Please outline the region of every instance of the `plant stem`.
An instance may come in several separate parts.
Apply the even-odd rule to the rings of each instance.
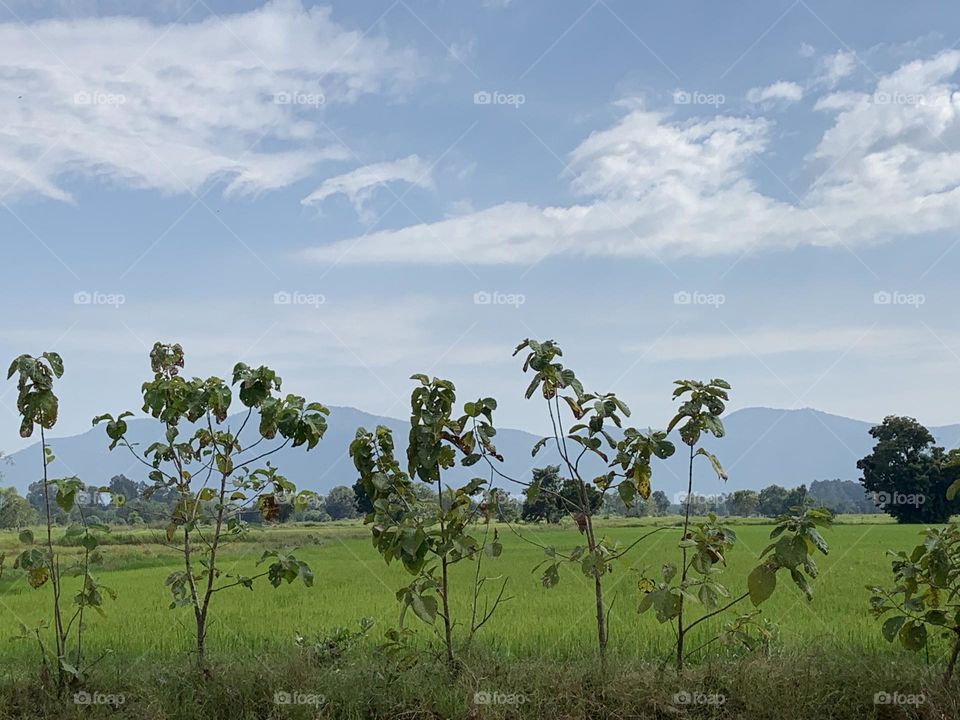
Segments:
[[[957,635],[952,651],[951,656],[944,674],[944,682],[948,682],[951,678],[954,672],[958,659],[960,656],[960,628],[955,628],[955,632]]]
[[[58,690],[62,690],[65,681],[63,665],[66,652],[62,617],[60,607],[60,599],[61,591],[60,587],[59,568],[54,552],[52,540],[52,518],[49,499],[48,457],[43,424],[43,419],[41,413],[40,422],[41,446],[43,454],[43,484],[47,538],[48,559],[50,564],[50,577],[53,594],[53,608],[56,638],[57,660],[57,680]]]
[[[606,670],[606,653],[608,641],[607,630],[607,621],[602,582],[602,574],[596,562],[593,570],[598,643],[602,669]],[[592,520],[592,515],[585,483],[578,477],[579,486],[583,513],[585,517],[586,531],[588,546],[591,555],[595,555],[597,545]]]
[[[684,661],[684,643],[686,631],[684,627],[684,597],[681,592],[678,614],[678,624],[676,658],[676,667],[678,672],[682,672]],[[688,488],[685,503],[685,512],[682,539],[681,543],[686,540],[689,524],[693,478],[694,445],[690,444],[689,449],[688,476]],[[682,552],[681,589],[684,586],[688,571],[687,558],[687,549],[684,545]]]
[[[452,640],[452,625],[450,615],[448,599],[448,561],[446,545],[447,541],[444,517],[442,481],[440,475],[440,469],[438,464],[437,469],[438,507],[441,530],[441,536],[443,544],[441,558],[442,577],[441,584],[441,596],[443,612],[444,628],[447,661],[451,670],[455,669],[456,663]]]
[[[227,488],[227,475],[222,473],[218,498],[218,507],[214,532],[208,555],[209,560],[207,582],[201,607],[197,616],[198,626],[198,656],[201,663],[201,669],[204,669],[205,639],[207,618],[216,577],[216,561],[218,549],[220,543],[225,509],[225,496]]]

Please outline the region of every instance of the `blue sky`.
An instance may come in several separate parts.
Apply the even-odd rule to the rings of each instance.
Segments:
[[[228,375],[236,359],[275,366],[290,390],[332,404],[403,416],[413,371],[453,378],[465,399],[482,393],[501,399],[500,425],[543,430],[541,406],[521,399],[525,383],[511,349],[524,337],[556,338],[589,388],[621,393],[641,423],[663,424],[670,413],[670,383],[674,378],[724,376],[733,384],[733,406],[813,407],[863,419],[908,413],[931,425],[959,421],[953,402],[960,359],[955,317],[960,201],[960,38],[945,33],[960,17],[950,3],[828,2],[661,3],[515,0],[298,2],[3,2],[0,6],[0,237],[2,241],[0,350],[7,356],[56,348],[65,358],[60,435],[81,432],[96,413],[139,407],[139,384],[149,376],[148,349],[154,340],[180,341],[187,351],[188,373]],[[17,450],[14,391],[8,383],[0,397],[2,449]]]

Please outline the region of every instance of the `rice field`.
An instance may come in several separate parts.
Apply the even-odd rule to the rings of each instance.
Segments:
[[[264,548],[298,547],[298,557],[309,562],[315,574],[315,586],[283,585],[275,590],[263,579],[251,591],[238,587],[216,594],[208,643],[211,658],[246,656],[293,647],[297,635],[311,636],[341,626],[356,628],[361,618],[371,617],[375,624],[366,642],[379,643],[386,628],[398,625],[399,604],[393,595],[409,578],[399,566],[386,566],[370,544],[369,530],[359,523],[288,527],[254,532],[248,541],[231,545],[223,556],[222,569],[252,575]],[[923,527],[896,525],[877,518],[848,517],[827,532],[831,553],[821,560],[814,601],[809,603],[784,575],[775,595],[762,607],[763,615],[779,627],[778,645],[787,650],[811,647],[887,653],[893,658],[904,652],[882,640],[879,625],[868,613],[866,584],[888,583],[889,563],[885,550],[914,547]],[[102,662],[127,667],[190,652],[194,622],[189,608],[172,609],[164,578],[179,566],[177,553],[153,541],[160,531],[117,529],[112,544],[102,546],[102,561],[94,574],[117,592],[117,600],[107,602],[106,615],[89,618],[88,654],[110,653]],[[505,547],[501,558],[482,562],[483,575],[508,577],[507,601],[477,636],[475,643],[505,659],[544,658],[571,659],[588,657],[596,653],[591,581],[574,566],[564,566],[558,587],[543,589],[534,567],[544,559],[543,551],[517,537],[507,525],[495,526]],[[674,637],[670,625],[659,625],[652,613],[638,615],[638,581],[644,570],[657,570],[663,562],[676,561],[677,530],[664,530],[637,546],[606,582],[607,600],[612,601],[610,649],[614,652],[648,659],[667,658]],[[11,566],[17,545],[16,533],[0,533],[0,552],[6,552],[7,566],[0,582],[0,639],[17,635],[21,623],[31,628],[48,615],[50,587],[33,590]],[[771,526],[745,520],[736,528],[738,543],[724,575],[728,588],[737,595],[745,589],[746,577],[767,541]],[[469,621],[474,564],[464,562],[454,568],[452,611],[462,640]],[[568,549],[582,541],[575,527],[523,526],[521,531],[543,544]],[[35,642],[1,642],[0,659],[4,664],[32,666],[38,655]],[[651,521],[608,521],[602,530],[625,544],[650,528]],[[425,643],[434,631],[410,614],[406,622]],[[705,640],[722,624],[722,616],[697,628]],[[79,583],[75,577],[65,583],[70,590]]]

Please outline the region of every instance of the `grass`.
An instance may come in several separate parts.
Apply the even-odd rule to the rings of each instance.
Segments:
[[[400,567],[387,567],[370,545],[369,530],[356,522],[284,528],[253,533],[249,541],[230,545],[222,560],[224,570],[251,574],[264,547],[297,546],[316,574],[315,587],[285,586],[275,590],[261,580],[252,592],[238,587],[216,595],[208,649],[215,664],[248,674],[262,668],[256,687],[286,678],[306,689],[318,684],[328,699],[352,686],[381,717],[410,710],[401,689],[391,701],[378,697],[376,687],[390,674],[375,662],[383,631],[397,624],[399,606],[392,593],[409,580]],[[812,604],[785,578],[762,612],[780,628],[773,657],[756,656],[734,663],[736,652],[716,643],[691,671],[697,683],[715,683],[722,667],[722,684],[740,703],[721,708],[685,708],[686,713],[739,709],[743,717],[768,717],[743,710],[756,699],[745,690],[751,666],[772,684],[787,682],[795,659],[813,652],[819,663],[845,661],[834,670],[850,680],[858,671],[862,680],[844,692],[885,691],[878,677],[901,682],[937,695],[931,681],[947,647],[935,647],[930,658],[912,656],[882,640],[879,625],[867,612],[867,584],[886,583],[890,573],[886,549],[912,548],[922,527],[869,522],[851,516],[827,532],[832,553],[821,561]],[[484,717],[521,711],[517,708],[464,706],[472,682],[503,675],[503,687],[572,682],[583,692],[596,656],[591,583],[576,567],[564,566],[559,587],[545,590],[532,570],[543,558],[543,551],[526,543],[501,524],[502,558],[484,561],[484,574],[507,576],[510,599],[476,637],[472,669],[445,694],[431,695],[442,718],[472,710]],[[103,549],[98,578],[118,592],[117,601],[107,603],[106,616],[91,618],[86,639],[88,658],[108,652],[90,680],[137,695],[135,679],[174,677],[187,662],[192,643],[192,615],[188,609],[168,610],[170,597],[162,581],[179,562],[176,552],[157,543],[158,531],[123,529]],[[661,666],[669,658],[673,635],[670,626],[657,623],[652,613],[637,615],[639,570],[657,571],[662,563],[676,560],[676,531],[665,530],[639,545],[607,581],[607,599],[613,601],[610,645],[618,671],[610,689],[620,703],[638,702],[659,717],[648,703],[669,698],[673,684],[665,681],[652,689],[652,678],[666,678]],[[341,626],[354,627],[365,615],[373,618],[376,626],[356,651],[365,660],[338,668],[333,683],[326,668],[304,676],[294,639],[298,634],[310,636]],[[0,552],[6,552],[8,568],[0,582],[0,639],[17,635],[19,623],[34,626],[49,606],[49,587],[34,591],[9,567],[17,545],[15,533],[0,533]],[[724,576],[732,593],[743,592],[747,574],[768,541],[770,525],[750,519],[736,528],[739,541]],[[16,687],[28,686],[37,669],[37,647],[29,642],[2,642],[0,661],[9,670],[11,701],[16,705]],[[464,563],[454,568],[453,612],[463,641],[474,566]],[[522,527],[522,532],[561,550],[583,542],[575,528]],[[650,527],[651,520],[603,522],[604,533],[626,544]],[[421,649],[433,645],[433,631],[411,616],[407,624],[417,630]],[[709,638],[724,623],[720,617],[699,627],[690,647]],[[560,710],[537,706],[534,716],[567,717]],[[396,680],[405,688],[430,662]],[[346,716],[365,716],[359,707],[343,700],[335,706],[353,708]],[[156,717],[174,717],[180,711],[166,703]],[[152,717],[155,709],[138,704],[136,717]],[[650,698],[639,698],[632,682],[650,691]],[[576,717],[590,708],[571,699]],[[548,689],[529,686],[537,699]],[[817,698],[797,700],[805,708]],[[563,681],[577,667],[583,671]],[[77,549],[61,548],[66,556]]]
[[[307,633],[336,626],[354,626],[361,617],[371,616],[382,630],[397,623],[399,607],[392,593],[409,580],[398,566],[387,567],[369,544],[367,528],[354,523],[337,527],[315,526],[254,533],[253,541],[231,545],[224,557],[224,569],[252,574],[264,547],[300,546],[299,555],[310,563],[316,574],[315,587],[285,586],[275,590],[261,580],[253,592],[237,588],[215,596],[217,620],[211,630],[213,649],[224,646],[237,650],[289,646],[295,633]],[[841,524],[828,531],[831,554],[822,560],[813,603],[807,603],[793,585],[786,582],[763,608],[764,615],[778,624],[784,647],[806,647],[812,642],[867,649],[890,649],[879,635],[877,624],[867,613],[865,585],[885,581],[889,574],[888,548],[908,548],[917,543],[919,528],[914,526]],[[543,560],[543,551],[518,539],[506,526],[498,527],[505,548],[501,559],[484,563],[485,573],[507,576],[510,600],[483,630],[479,640],[507,657],[540,656],[575,657],[593,654],[592,585],[575,567],[564,565],[559,587],[545,591],[532,569]],[[178,553],[149,541],[160,533],[146,530],[134,534],[141,541],[102,547],[103,565],[96,573],[101,581],[118,591],[117,601],[108,603],[106,617],[92,619],[90,641],[122,658],[186,651],[190,646],[191,620],[189,610],[167,610],[170,599],[162,580],[178,565]],[[676,559],[676,534],[665,530],[639,545],[607,581],[608,597],[613,599],[611,645],[620,651],[645,657],[659,657],[673,641],[669,626],[659,626],[652,614],[636,615],[638,570],[656,571],[662,563]],[[20,622],[32,627],[44,614],[48,589],[33,590],[18,576],[11,574],[0,582],[0,636],[13,635]],[[745,588],[745,577],[767,543],[768,525],[746,524],[737,528],[739,542],[725,574],[731,592]],[[454,614],[462,621],[468,619],[471,566],[464,562],[455,568]],[[583,540],[574,529],[522,528],[540,543],[567,549]],[[610,522],[603,531],[626,544],[647,526],[647,522]],[[14,643],[0,645],[0,658],[28,657],[34,649]],[[0,539],[0,548],[11,548],[16,537],[10,532]]]

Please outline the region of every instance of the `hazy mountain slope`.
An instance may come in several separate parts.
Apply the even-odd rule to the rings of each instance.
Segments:
[[[695,484],[702,493],[713,493],[745,488],[757,489],[775,483],[790,487],[820,479],[858,479],[856,460],[869,452],[873,443],[868,433],[871,423],[807,409],[795,410],[748,408],[731,413],[726,420],[727,438],[707,441],[708,448],[718,454],[730,474],[729,483],[722,483],[712,476],[706,463],[699,464]],[[283,450],[270,458],[288,477],[302,487],[324,492],[336,485],[354,483],[355,475],[346,450],[359,425],[371,428],[380,423],[393,429],[402,452],[406,439],[403,420],[374,416],[352,408],[332,407],[327,437],[313,450],[305,453],[302,448]],[[124,474],[133,479],[145,479],[148,469],[120,448],[110,453],[102,426],[76,436],[50,440],[57,458],[51,470],[54,477],[76,474],[90,484],[106,484],[113,475]],[[506,459],[502,471],[515,477],[528,478],[533,466],[559,462],[557,452],[548,445],[533,461],[529,450],[538,438],[522,430],[501,429],[496,443]],[[22,493],[38,476],[39,446],[33,445],[10,456],[11,463],[0,466],[3,476],[0,484],[16,486]],[[677,455],[655,468],[654,487],[673,495],[686,488],[686,458],[681,447]],[[155,421],[135,418],[129,422],[131,440],[145,448],[158,437]],[[949,448],[960,445],[960,424],[931,429],[939,442]],[[453,482],[490,472],[480,465],[451,472]],[[600,473],[600,462],[586,462],[583,467],[591,474]]]

